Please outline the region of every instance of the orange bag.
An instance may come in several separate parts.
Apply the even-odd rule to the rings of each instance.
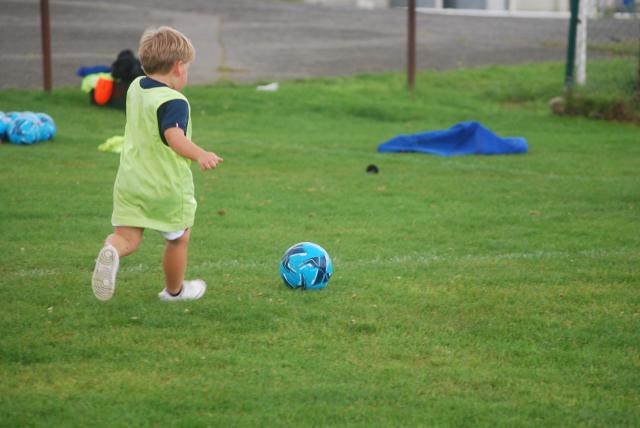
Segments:
[[[94,91],[94,101],[99,105],[105,105],[110,99],[112,95],[113,89],[113,80],[105,77],[100,77],[97,82]]]

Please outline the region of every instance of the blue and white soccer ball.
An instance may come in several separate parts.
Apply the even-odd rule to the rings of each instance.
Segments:
[[[323,248],[316,244],[308,242],[303,242],[295,245],[286,250],[280,262],[280,273],[283,280],[286,285],[294,289],[298,288],[316,290],[325,288],[333,272],[333,268],[331,259],[329,255]]]
[[[13,111],[12,112],[6,113],[6,115],[9,119],[13,121],[14,120],[20,117],[22,114],[21,112]]]
[[[54,138],[57,130],[55,123],[51,117],[44,113],[35,113],[28,111],[24,112],[12,112],[6,113],[0,112],[0,139],[7,139],[14,144],[32,144],[39,141],[45,141]]]
[[[48,114],[44,113],[36,113],[36,115],[40,121],[39,134],[39,140],[44,141],[52,139],[55,137],[57,129],[54,120]]]
[[[14,144],[32,144],[38,141],[39,129],[39,120],[34,120],[34,118],[26,115],[22,115],[11,122],[8,126],[6,132],[9,140]]]
[[[11,118],[7,115],[4,112],[0,111],[0,140],[4,138],[6,133],[6,130],[11,122]]]

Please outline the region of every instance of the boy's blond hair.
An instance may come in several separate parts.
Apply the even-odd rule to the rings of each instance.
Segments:
[[[195,50],[189,39],[182,33],[170,27],[164,26],[157,28],[150,28],[145,31],[141,38],[138,53],[142,67],[146,74],[168,74],[177,60],[186,63],[192,62],[195,57]]]

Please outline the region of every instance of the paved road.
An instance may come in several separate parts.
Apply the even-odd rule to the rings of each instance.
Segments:
[[[174,26],[189,36],[196,46],[197,58],[191,69],[191,83],[208,83],[223,79],[241,82],[267,81],[320,76],[331,76],[404,70],[406,60],[406,9],[363,10],[322,6],[271,0],[111,0],[50,0],[54,86],[79,85],[80,80],[75,74],[77,67],[111,63],[121,49],[136,49],[140,35],[146,27],[164,24]],[[503,18],[450,16],[418,14],[418,68],[423,69],[443,69],[486,64],[557,60],[564,59],[567,22],[563,19]],[[0,88],[42,88],[39,0],[0,0]],[[637,23],[630,22],[623,27],[637,38]]]

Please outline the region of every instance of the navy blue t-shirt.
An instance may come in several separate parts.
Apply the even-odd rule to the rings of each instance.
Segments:
[[[168,145],[164,135],[164,133],[167,129],[175,127],[181,128],[186,136],[186,132],[189,118],[189,110],[187,102],[181,99],[175,99],[164,103],[157,109],[157,120],[159,127],[159,133],[162,140],[165,145]],[[166,87],[167,85],[148,77],[144,77],[140,81],[141,88],[146,89],[150,89],[160,87]]]

